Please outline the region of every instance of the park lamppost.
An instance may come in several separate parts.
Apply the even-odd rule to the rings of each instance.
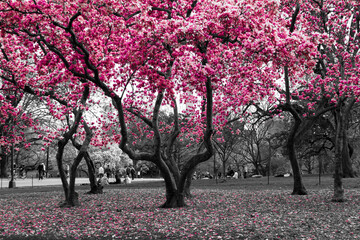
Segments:
[[[13,188],[17,186],[16,185],[14,178],[14,145],[12,142],[11,151],[11,178],[9,182],[9,188]]]

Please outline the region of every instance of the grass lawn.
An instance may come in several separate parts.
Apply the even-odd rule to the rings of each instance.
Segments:
[[[0,239],[139,239],[353,239],[360,238],[360,191],[358,187],[359,179],[344,179],[344,184],[347,201],[342,203],[331,203],[333,179],[329,176],[323,177],[319,186],[317,176],[304,176],[305,185],[309,192],[308,196],[291,196],[292,184],[292,178],[270,178],[270,185],[267,184],[267,178],[255,179],[231,179],[221,183],[214,180],[194,180],[192,190],[193,198],[187,200],[188,207],[179,209],[158,209],[159,205],[164,202],[164,182],[139,183],[127,185],[112,185],[105,188],[105,193],[100,195],[91,195],[85,194],[90,186],[81,186],[77,188],[80,196],[81,206],[69,209],[57,208],[58,204],[63,198],[63,193],[61,187],[48,187],[5,189],[0,190]]]

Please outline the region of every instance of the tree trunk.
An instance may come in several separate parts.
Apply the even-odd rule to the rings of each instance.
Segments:
[[[338,103],[338,107],[335,111],[334,114],[336,126],[335,149],[335,163],[334,186],[334,193],[332,201],[337,202],[344,202],[344,192],[342,178],[344,174],[343,171],[344,161],[351,165],[350,158],[350,153],[349,148],[346,131],[348,127],[348,120],[350,112],[355,102],[355,98],[351,98],[346,104],[346,99],[342,102]],[[346,160],[343,159],[346,158]]]
[[[58,150],[56,155],[56,159],[59,173],[63,188],[65,196],[65,202],[69,201],[68,200],[68,197],[69,185],[67,181],[65,172],[63,166],[63,155],[64,149],[67,143],[66,139],[63,139],[58,142]],[[60,206],[64,206],[64,202],[62,202],[61,201]]]
[[[222,161],[223,173],[223,177],[225,180],[227,176],[226,169],[226,162],[224,161]]]
[[[67,199],[65,204],[70,207],[79,205],[78,196],[78,195],[75,191],[75,186],[76,174],[77,168],[78,166],[85,154],[84,152],[80,152],[75,159],[70,169],[70,177],[68,194]]]
[[[168,189],[166,189],[166,199],[165,203],[161,205],[161,208],[175,208],[184,207],[186,206],[185,201],[185,197],[184,193],[179,191]]]
[[[195,168],[191,170],[187,178],[186,179],[184,187],[184,194],[186,198],[190,198],[192,197],[191,193],[190,188],[192,182],[193,176],[196,170],[196,168]]]
[[[167,167],[163,168],[159,167],[164,177],[166,190],[166,199],[165,203],[160,206],[162,208],[175,208],[182,207],[186,206],[184,197],[185,197],[184,193],[184,189],[180,190],[179,189],[179,182],[176,182],[174,177],[172,176],[172,172]]]
[[[352,167],[351,157],[349,149],[348,137],[347,136],[346,130],[345,128],[341,131],[343,131],[343,135],[342,152],[342,161],[343,177],[346,178],[354,178],[355,176],[355,174]]]
[[[103,192],[101,187],[97,184],[96,176],[96,172],[94,164],[90,157],[88,153],[86,153],[84,157],[87,165],[88,167],[88,175],[90,183],[90,191],[87,193],[92,194],[98,194]]]
[[[301,121],[300,121],[295,118],[295,122],[292,128],[287,141],[287,148],[289,156],[289,160],[290,160],[293,173],[293,178],[294,182],[292,195],[307,195],[307,191],[303,183],[301,171],[297,158],[295,148],[295,135],[301,123]]]
[[[84,121],[84,128],[86,132],[86,136],[84,141],[78,153],[71,166],[70,171],[70,175],[69,186],[68,195],[64,204],[65,206],[69,206],[70,207],[79,205],[78,196],[78,195],[75,191],[75,185],[76,175],[77,169],[81,161],[88,153],[87,151],[91,141],[92,135],[92,133],[90,129]]]
[[[7,171],[8,163],[7,154],[5,152],[5,148],[2,148],[1,150],[0,159],[1,157],[0,162],[0,177],[4,178],[8,177],[7,175]]]
[[[335,163],[334,184],[334,192],[333,196],[332,201],[337,202],[343,202],[344,200],[344,192],[342,180],[343,171],[342,166],[343,150],[344,144],[344,120],[342,114],[341,107],[339,107],[340,109],[335,110],[336,127],[335,146]],[[348,148],[347,144],[345,148]]]
[[[298,112],[294,109],[291,102],[290,83],[289,74],[289,70],[288,66],[284,66],[284,75],[286,94],[285,93],[286,99],[286,103],[284,106],[284,110],[290,112],[294,119],[294,124],[292,128],[288,137],[287,144],[286,144],[292,168],[293,174],[294,183],[292,195],[306,195],[307,192],[303,183],[302,178],[300,167],[296,157],[295,144],[296,134],[299,129],[300,125],[302,121],[300,116]],[[290,32],[294,32],[296,20],[299,13],[300,8],[300,4],[297,2],[296,8],[292,16],[291,24],[290,28]]]

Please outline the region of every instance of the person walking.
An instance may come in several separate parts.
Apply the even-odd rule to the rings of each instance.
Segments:
[[[110,170],[110,165],[108,164],[105,169],[105,173],[108,179],[110,179],[112,172],[111,168]]]
[[[44,169],[44,165],[42,162],[40,165],[39,163],[38,170],[39,180],[42,180],[43,178],[44,172],[45,170]]]
[[[131,168],[128,166],[126,169],[126,175],[130,177],[131,175]]]
[[[131,166],[130,173],[131,171],[131,177],[133,181],[136,176],[136,172],[133,166]]]

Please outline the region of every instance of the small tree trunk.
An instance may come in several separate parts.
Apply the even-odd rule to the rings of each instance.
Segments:
[[[223,169],[223,177],[225,180],[227,176],[226,173],[227,175],[226,170],[226,162],[224,161],[222,161]]]

